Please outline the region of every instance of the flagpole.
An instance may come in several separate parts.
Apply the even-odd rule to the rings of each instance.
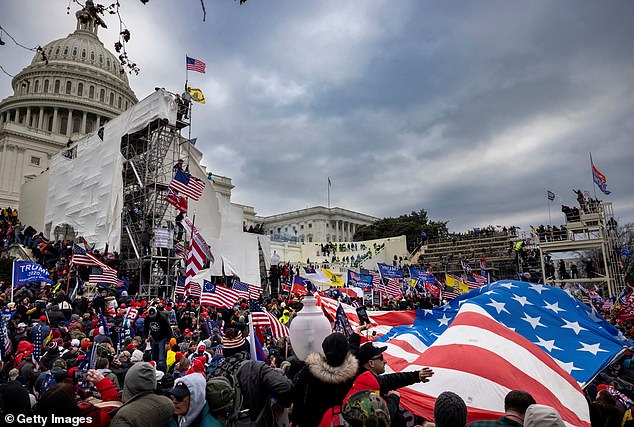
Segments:
[[[548,207],[549,226],[552,225],[551,218],[551,213],[550,198],[547,197]]]
[[[251,360],[257,361],[257,355],[255,341],[254,327],[253,326],[252,315],[253,314],[249,313],[248,318],[249,326],[248,326],[250,338],[250,352]]]
[[[11,292],[11,300],[12,304],[14,302],[14,298],[15,276],[15,265],[16,261],[13,261],[12,267]]]
[[[327,187],[327,201],[328,207],[330,210],[330,179],[328,176]]]
[[[594,179],[594,168],[592,156],[590,151],[589,153],[591,165],[592,177],[593,177],[592,181],[592,185],[593,191],[594,199],[597,200],[595,184]]]

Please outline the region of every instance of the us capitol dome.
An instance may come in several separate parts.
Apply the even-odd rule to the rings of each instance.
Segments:
[[[76,12],[77,23],[76,30],[66,37],[49,43],[43,47],[43,54],[38,51],[29,65],[16,75],[12,81],[13,94],[0,102],[0,207],[18,207],[21,185],[46,170],[51,156],[66,147],[67,143],[96,130],[105,123],[128,109],[138,101],[128,82],[127,74],[114,54],[106,49],[98,37],[98,28],[106,24],[90,10],[95,6],[92,1],[88,0],[84,8]]]

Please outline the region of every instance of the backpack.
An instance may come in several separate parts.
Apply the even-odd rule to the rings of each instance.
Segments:
[[[244,360],[238,364],[231,373],[230,378],[221,375],[208,378],[206,384],[206,398],[210,412],[221,423],[223,427],[244,427],[254,425],[249,416],[249,408],[243,408],[243,396],[241,392],[237,376],[239,370],[251,360]]]

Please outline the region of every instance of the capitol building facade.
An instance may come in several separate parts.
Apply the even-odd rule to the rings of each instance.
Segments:
[[[20,195],[25,187],[38,184],[35,178],[47,171],[53,156],[84,136],[97,131],[106,123],[130,108],[139,101],[130,87],[126,73],[117,57],[105,47],[98,37],[98,27],[105,27],[105,23],[89,9],[95,5],[88,0],[84,8],[76,12],[76,30],[66,37],[48,43],[33,58],[30,64],[12,79],[13,94],[0,102],[0,207],[23,208],[26,220],[33,206],[39,206],[44,201],[24,200],[20,203]],[[319,206],[268,216],[258,216],[252,206],[236,205],[242,209],[244,228],[254,225],[261,227],[264,234],[275,240],[301,243],[351,241],[357,228],[374,222],[379,218],[338,207],[328,208]],[[215,175],[214,188],[217,196],[230,201],[233,186],[229,177]]]
[[[99,26],[105,26],[100,19],[89,13],[87,9],[93,2],[88,1],[85,8],[76,12],[77,22],[76,30],[65,38],[50,42],[37,53],[30,64],[12,79],[13,94],[0,102],[0,206],[19,207],[21,185],[48,169],[50,157],[82,136],[97,130],[104,124],[136,103],[137,99],[128,82],[127,76],[117,57],[105,48],[97,36]]]

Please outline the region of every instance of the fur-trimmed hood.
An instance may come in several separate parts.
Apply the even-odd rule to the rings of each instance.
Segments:
[[[316,378],[325,383],[332,384],[340,384],[350,380],[356,376],[358,369],[358,361],[355,356],[350,353],[347,354],[343,363],[339,366],[334,367],[328,364],[324,355],[316,352],[309,355],[305,361],[311,374]]]

